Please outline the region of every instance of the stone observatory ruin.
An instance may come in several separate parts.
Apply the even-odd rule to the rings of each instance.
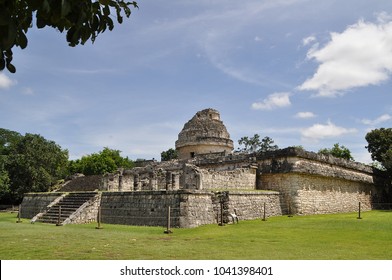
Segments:
[[[231,153],[233,149],[233,142],[230,138],[230,136],[224,124],[220,119],[220,115],[218,111],[213,109],[206,109],[196,113],[194,117],[185,124],[183,130],[178,134],[178,139],[175,144],[179,159],[188,159],[205,154],[217,153],[225,155]]]
[[[293,147],[265,153],[246,154],[233,152],[233,142],[216,109],[206,109],[196,113],[184,126],[175,144],[180,159],[164,162],[149,161],[146,165],[101,176],[78,176],[64,184],[63,189],[50,193],[30,193],[25,195],[21,207],[21,216],[36,221],[61,224],[74,223],[85,223],[99,220],[103,223],[152,226],[166,226],[168,210],[170,208],[170,222],[173,227],[195,227],[206,224],[234,222],[234,217],[243,220],[260,218],[265,213],[266,217],[287,214],[301,215],[350,212],[357,211],[360,202],[363,210],[371,210],[375,202],[379,202],[388,197],[387,188],[383,187],[384,177],[382,173],[376,173],[372,167],[363,164],[309,152]]]

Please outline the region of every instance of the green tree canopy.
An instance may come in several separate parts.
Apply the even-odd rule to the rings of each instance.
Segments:
[[[3,141],[1,149],[2,151],[2,162],[0,166],[3,169],[0,176],[0,181],[3,185],[0,192],[0,201],[6,200],[13,203],[19,203],[25,192],[42,192],[49,191],[50,187],[57,183],[57,180],[63,178],[66,173],[66,169],[68,160],[68,151],[63,149],[53,141],[50,141],[39,135],[35,134],[26,134],[22,136],[15,132],[8,131],[6,134],[11,136],[11,141],[7,142]]]
[[[366,147],[371,154],[371,158],[375,161],[377,161],[391,173],[392,171],[392,128],[382,128],[378,129],[375,129],[366,134],[365,138],[369,144]]]
[[[69,162],[68,170],[70,174],[78,173],[82,173],[85,175],[102,175],[106,173],[110,173],[114,172],[119,168],[132,168],[135,164],[128,157],[124,158],[119,154],[122,153],[118,150],[115,150],[105,147],[102,151],[85,156],[80,159],[74,160]]]
[[[8,130],[6,129],[0,128],[0,155],[8,155],[10,151],[10,147],[12,146],[19,141],[22,137],[22,135],[17,132]]]
[[[335,143],[333,147],[330,149],[327,148],[321,149],[317,152],[320,154],[329,155],[331,155],[335,157],[353,161],[354,159],[352,155],[351,156],[351,152],[349,149],[342,145],[339,145],[339,143]]]
[[[264,152],[273,151],[278,149],[278,145],[274,145],[274,140],[271,138],[267,136],[260,140],[260,135],[255,133],[253,137],[246,137],[248,136],[243,137],[238,140],[239,145],[243,146],[242,148],[238,148],[240,152],[252,153],[259,152],[257,153]]]
[[[129,17],[131,13],[131,6],[138,8],[136,1],[129,2],[122,0],[4,0],[0,0],[0,71],[6,68],[13,74],[16,70],[12,63],[13,55],[12,49],[16,46],[22,49],[27,48],[28,40],[26,35],[29,29],[33,27],[33,19],[34,17],[37,28],[43,28],[49,26],[61,32],[66,32],[66,40],[70,46],[75,46],[79,44],[83,44],[90,39],[93,43],[98,35],[106,30],[112,30],[114,27],[113,17],[115,17],[120,25],[123,21],[123,15]]]
[[[175,159],[179,158],[178,157],[177,151],[175,149],[171,148],[166,151],[162,151],[161,154],[161,161],[169,161]]]
[[[11,193],[10,184],[10,180],[6,166],[11,147],[18,141],[22,138],[22,135],[14,131],[11,131],[6,129],[0,128],[0,201],[8,202],[12,200]]]

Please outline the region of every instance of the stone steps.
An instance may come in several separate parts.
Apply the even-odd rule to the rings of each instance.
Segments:
[[[59,202],[55,205],[51,207],[48,211],[37,220],[39,222],[57,224],[61,224],[74,213],[86,202],[95,197],[96,192],[82,192],[80,193],[70,193],[66,196]],[[59,212],[61,208],[61,213]]]

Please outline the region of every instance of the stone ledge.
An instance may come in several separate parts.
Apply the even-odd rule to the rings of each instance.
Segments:
[[[229,195],[280,195],[280,192],[274,191],[263,190],[259,191],[227,191]]]
[[[374,173],[374,169],[370,166],[362,163],[351,161],[327,155],[324,155],[313,152],[306,151],[302,149],[294,147],[289,147],[287,148],[278,150],[259,154],[256,157],[258,161],[261,160],[276,159],[280,158],[295,157],[307,159],[327,164],[343,167],[345,168],[372,174]]]

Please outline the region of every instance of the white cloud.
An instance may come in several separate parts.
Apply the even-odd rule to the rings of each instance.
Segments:
[[[315,41],[316,41],[316,38],[314,36],[310,36],[305,38],[302,40],[303,47],[304,46],[306,46]]]
[[[391,21],[392,21],[392,14],[389,14],[384,11],[385,12],[381,12],[377,14],[377,19],[379,23],[385,23]]]
[[[8,89],[12,86],[16,84],[16,81],[9,78],[9,77],[2,73],[0,73],[0,89]]]
[[[366,125],[377,125],[384,122],[388,121],[392,119],[392,116],[388,114],[385,114],[373,120],[365,119],[364,118],[361,122]]]
[[[301,131],[302,137],[305,139],[314,140],[316,141],[327,138],[333,138],[342,136],[346,134],[356,133],[358,131],[354,128],[346,128],[337,126],[331,122],[329,121],[328,120],[327,124],[315,124],[312,126]]]
[[[283,93],[275,93],[270,95],[265,99],[261,102],[256,102],[252,104],[252,109],[259,110],[270,110],[278,108],[287,107],[291,105],[290,96],[292,94],[285,92],[281,92]]]
[[[379,17],[378,24],[368,22],[360,21],[349,27],[341,33],[330,33],[331,38],[328,44],[320,49],[312,47],[308,52],[307,58],[315,61],[319,63],[318,69],[311,78],[307,79],[303,84],[299,86],[299,90],[311,90],[318,91],[318,96],[327,96],[331,97],[341,94],[345,91],[353,88],[379,84],[387,80],[391,74],[392,70],[392,21],[385,22],[386,15]],[[304,39],[304,43],[310,41],[309,37],[308,39]]]
[[[316,115],[312,112],[299,112],[294,116],[297,118],[304,119],[308,119],[316,117]]]

